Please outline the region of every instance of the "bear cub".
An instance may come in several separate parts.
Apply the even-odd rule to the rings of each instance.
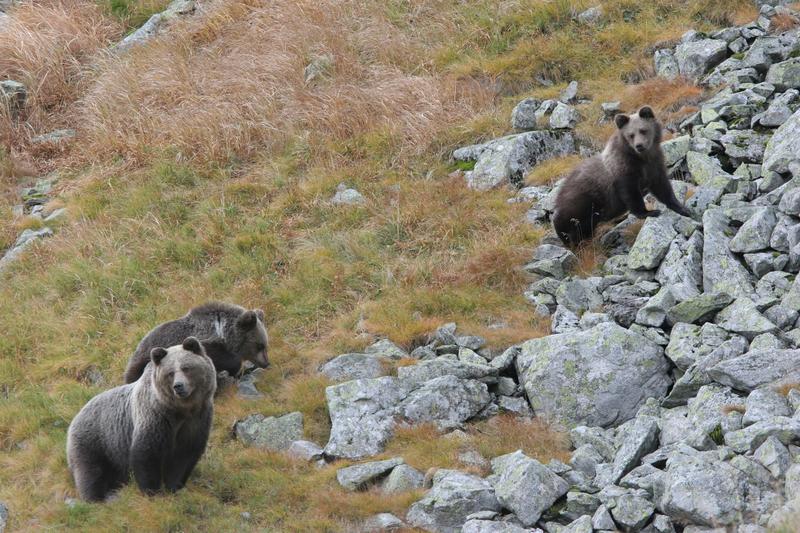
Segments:
[[[205,450],[211,427],[213,414],[213,398],[216,388],[216,375],[213,364],[196,338],[188,337],[182,344],[168,348],[154,347],[150,353],[152,363],[145,368],[143,376],[137,382],[116,387],[94,397],[83,407],[70,424],[67,436],[67,461],[81,499],[88,501],[103,501],[114,491],[127,483],[131,471],[140,490],[147,494],[154,494],[164,488],[171,493],[182,488]]]
[[[210,302],[190,310],[184,317],[161,324],[149,332],[140,342],[128,363],[124,376],[125,383],[132,383],[140,377],[150,360],[150,350],[156,346],[171,346],[179,343],[189,335],[199,338],[207,354],[213,362],[217,372],[227,371],[230,376],[238,376],[243,361],[249,361],[261,368],[269,367],[268,352],[268,337],[264,322],[264,313],[261,309],[247,310],[241,306],[219,302]]]
[[[667,175],[661,143],[662,129],[651,108],[646,106],[633,115],[617,114],[615,120],[617,130],[607,143],[602,153],[583,161],[567,178],[557,194],[553,219],[554,230],[565,244],[574,246],[584,239],[591,238],[598,223],[614,219],[628,211],[639,218],[660,215],[660,210],[647,210],[643,200],[644,195],[649,192],[670,209],[684,216],[690,216],[689,212],[676,198]]]

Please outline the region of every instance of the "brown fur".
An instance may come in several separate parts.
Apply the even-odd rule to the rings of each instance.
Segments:
[[[585,160],[569,175],[557,194],[553,225],[558,235],[565,244],[573,246],[578,244],[581,240],[591,238],[596,227],[602,222],[612,220],[628,211],[640,218],[660,215],[660,210],[646,210],[643,198],[648,191],[670,209],[684,216],[689,216],[689,212],[676,199],[667,175],[661,143],[661,126],[649,107],[644,107],[632,115],[618,114],[615,118],[617,130],[607,143],[602,153]]]

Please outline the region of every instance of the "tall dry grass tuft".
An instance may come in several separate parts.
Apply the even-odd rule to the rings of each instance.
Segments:
[[[121,26],[105,15],[95,2],[83,0],[57,0],[47,3],[22,3],[12,10],[0,33],[0,79],[13,79],[25,84],[28,90],[28,97],[23,116],[27,122],[27,128],[15,124],[5,112],[0,112],[0,131],[4,137],[0,141],[18,144],[25,136],[25,130],[37,131],[50,125],[51,116],[57,111],[61,111],[78,97],[85,86],[84,68],[97,52],[104,49],[121,35]]]
[[[435,77],[422,70],[409,72],[403,58],[419,57],[420,43],[399,34],[396,27],[377,14],[380,7],[368,2],[290,1],[263,2],[242,0],[210,4],[205,12],[175,27],[168,37],[125,56],[108,58],[99,68],[103,73],[82,101],[81,112],[85,120],[85,156],[119,154],[138,159],[145,158],[154,146],[166,146],[199,163],[215,163],[248,157],[265,149],[279,151],[294,137],[301,138],[312,158],[320,155],[345,160],[352,157],[344,141],[375,131],[399,141],[395,157],[422,151],[442,128],[472,113],[492,96],[476,84]],[[304,68],[322,54],[334,58],[329,73],[308,84],[304,78]]]

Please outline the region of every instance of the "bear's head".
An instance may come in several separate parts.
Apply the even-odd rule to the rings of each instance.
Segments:
[[[619,114],[615,115],[615,122],[620,134],[628,146],[636,153],[641,155],[646,153],[654,147],[659,147],[661,140],[661,126],[650,107],[644,106],[636,113],[631,115]]]
[[[233,333],[233,338],[225,342],[230,342],[234,351],[244,360],[250,361],[258,367],[265,368],[269,367],[268,350],[268,336],[267,331],[264,325],[264,312],[259,309],[244,311],[237,319]]]
[[[150,355],[154,368],[153,378],[157,392],[162,401],[177,407],[186,407],[199,406],[212,398],[216,389],[216,371],[213,363],[207,355],[199,340],[194,337],[188,337],[183,343],[169,348],[157,347],[152,349]]]

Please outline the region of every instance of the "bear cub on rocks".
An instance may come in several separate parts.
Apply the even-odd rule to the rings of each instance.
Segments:
[[[80,498],[87,501],[103,501],[114,491],[127,483],[131,471],[140,490],[147,494],[153,494],[164,488],[171,493],[182,488],[205,450],[211,427],[213,414],[213,398],[216,388],[216,375],[213,364],[196,338],[188,337],[182,344],[168,348],[154,347],[150,353],[152,364],[146,366],[142,378],[134,383],[113,388],[94,397],[83,407],[70,424],[67,437],[67,458]]]
[[[128,363],[124,376],[125,383],[132,383],[140,377],[150,360],[150,350],[156,346],[171,346],[179,343],[189,335],[199,338],[207,354],[213,362],[217,372],[227,371],[230,376],[238,376],[243,361],[249,361],[261,368],[269,367],[268,352],[268,337],[264,322],[264,313],[261,309],[247,310],[241,306],[219,302],[210,302],[193,309],[182,318],[164,323],[151,330],[140,342]]]
[[[554,229],[565,244],[574,246],[584,239],[591,238],[595,229],[600,222],[612,220],[628,211],[639,218],[660,215],[660,210],[646,210],[643,198],[648,191],[670,209],[684,216],[690,216],[689,212],[676,198],[667,175],[661,143],[662,129],[651,108],[646,106],[633,115],[617,114],[615,120],[617,130],[607,143],[602,153],[583,161],[567,178],[557,194],[553,219]]]

